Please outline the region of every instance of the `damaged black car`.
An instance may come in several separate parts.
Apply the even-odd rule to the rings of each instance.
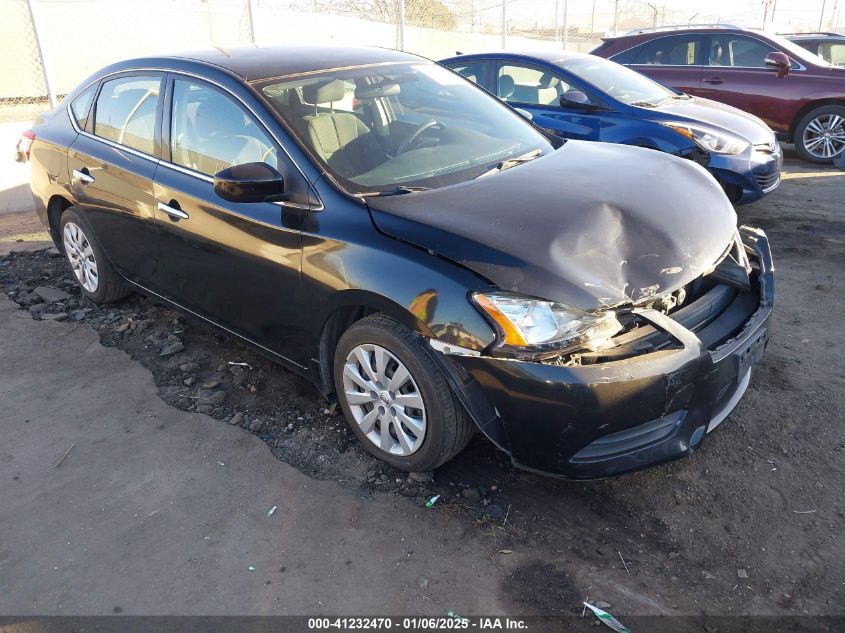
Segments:
[[[336,397],[355,435],[370,452],[401,470],[432,470],[461,452],[477,428],[522,468],[581,480],[619,474],[688,455],[727,417],[742,396],[767,343],[774,291],[772,257],[763,231],[737,225],[737,216],[716,180],[692,161],[645,149],[551,138],[483,90],[428,60],[396,51],[336,46],[217,50],[120,62],[90,77],[32,128],[32,187],[42,217],[85,294],[95,302],[110,302],[136,290],[164,300],[240,338],[281,364],[310,378],[327,397]]]

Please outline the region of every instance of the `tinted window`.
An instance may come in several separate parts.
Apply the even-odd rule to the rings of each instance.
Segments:
[[[527,65],[513,64],[501,65],[497,74],[496,91],[498,97],[508,102],[547,106],[558,105],[561,94],[571,89],[559,76],[547,70]]]
[[[474,82],[474,83],[483,85],[488,62],[476,61],[475,62],[459,64],[452,64],[450,67],[464,77]]]
[[[756,38],[733,35],[711,35],[710,40],[710,46],[707,65],[714,66],[758,68],[765,68],[765,58],[768,53],[778,50]]]
[[[96,103],[94,134],[149,154],[153,154],[155,150],[155,124],[160,88],[160,77],[134,75],[108,81],[104,83]]]
[[[645,43],[633,49],[612,57],[617,63],[648,65],[673,65],[677,66],[694,65],[698,62],[701,43],[700,35],[676,35],[676,36],[662,37]]]
[[[177,79],[174,83],[171,128],[171,152],[172,162],[210,176],[233,165],[254,162],[264,162],[278,169],[277,151],[271,139],[250,115],[232,99],[214,88],[205,84]]]
[[[73,100],[70,105],[73,115],[80,129],[85,129],[86,124],[92,101],[97,87],[96,83],[86,89]]]
[[[818,44],[818,54],[827,61],[835,65],[845,65],[845,42],[823,42]]]

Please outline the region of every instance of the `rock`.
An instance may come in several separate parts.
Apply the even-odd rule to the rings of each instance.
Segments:
[[[504,518],[504,513],[502,509],[498,504],[492,504],[487,507],[486,511],[489,517],[495,519],[500,519]]]
[[[409,473],[409,477],[413,480],[419,482],[430,482],[434,480],[434,475],[433,471],[429,471],[425,472],[413,472]]]
[[[191,386],[195,383],[196,379],[192,376],[191,376],[184,379],[183,382],[186,386]]]
[[[675,560],[679,558],[681,556],[679,552],[675,551],[671,551],[668,555],[670,560]]]
[[[200,413],[207,414],[211,414],[214,410],[214,406],[210,404],[198,404],[196,407],[196,411]]]
[[[171,356],[185,350],[184,346],[182,342],[178,340],[165,345],[162,349],[159,355],[161,357]]]
[[[217,364],[215,371],[218,372],[224,372],[227,366],[226,364],[219,364],[218,366]]]
[[[243,420],[243,415],[240,413],[235,413],[227,420],[230,425],[236,426],[240,425]]]
[[[420,588],[420,589],[425,590],[428,586],[430,581],[426,578],[422,576],[418,578],[417,583]]]
[[[249,430],[256,432],[261,430],[263,423],[261,420],[255,420],[249,424]]]
[[[599,601],[594,603],[594,607],[595,606],[600,609],[605,610],[603,609],[608,609],[612,606],[611,603],[606,602],[602,601]]]
[[[43,314],[42,317],[45,320],[62,321],[67,318],[67,313],[54,313],[52,314]]]
[[[480,497],[479,491],[473,487],[463,489],[462,493],[462,497],[468,500],[477,501]]]
[[[206,405],[219,406],[225,401],[227,394],[225,390],[207,390],[201,389],[198,394],[197,405]]]
[[[214,389],[220,385],[220,381],[215,379],[211,379],[202,384],[201,387],[205,389]]]
[[[29,306],[29,312],[35,317],[39,317],[47,310],[48,306],[46,303],[39,303]]]
[[[49,304],[68,299],[71,296],[58,288],[47,286],[36,287],[35,292],[44,302]]]
[[[293,423],[289,423],[286,427],[286,430],[289,431],[293,430],[294,426]]]
[[[737,569],[737,574],[738,578],[743,579],[748,579],[749,577],[747,571],[744,569]]]
[[[197,363],[191,362],[187,362],[189,363],[184,363],[179,366],[180,371],[187,373],[193,371],[197,368]]]

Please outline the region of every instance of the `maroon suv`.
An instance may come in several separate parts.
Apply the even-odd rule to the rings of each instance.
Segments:
[[[780,37],[742,28],[722,27],[685,27],[638,31],[614,38],[609,38],[592,53],[628,66],[680,91],[729,104],[762,118],[783,140],[794,142],[798,153],[807,160],[818,163],[829,163],[845,150],[845,68],[834,66],[792,42]]]

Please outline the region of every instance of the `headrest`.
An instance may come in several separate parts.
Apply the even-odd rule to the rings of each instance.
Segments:
[[[342,100],[345,94],[345,83],[341,80],[337,79],[326,82],[303,86],[303,96],[306,102],[313,104],[320,104],[339,101]]]
[[[515,82],[511,75],[503,74],[498,78],[498,96],[504,99],[512,96],[515,89]]]
[[[230,135],[242,133],[244,128],[243,114],[235,105],[229,106],[228,100],[216,99],[205,99],[198,104],[194,117],[196,133],[201,137],[208,138],[215,135]]]
[[[539,81],[539,87],[544,88],[548,88],[557,85],[558,79],[553,74],[549,73],[543,73]]]

